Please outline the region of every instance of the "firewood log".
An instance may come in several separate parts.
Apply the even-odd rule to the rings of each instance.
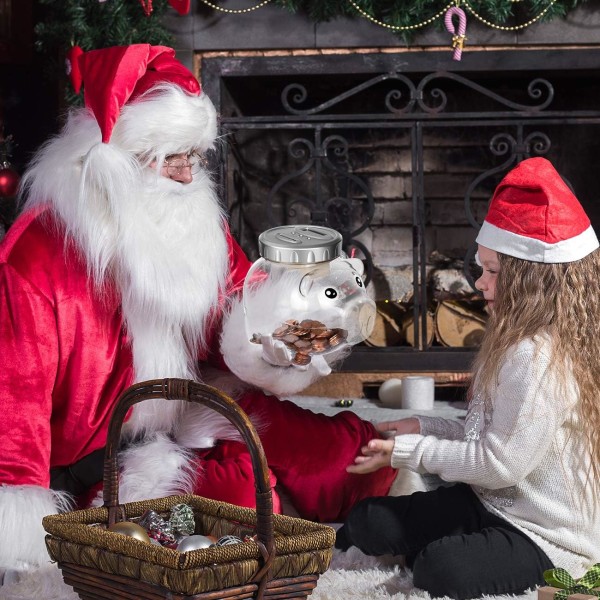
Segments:
[[[413,313],[411,308],[403,317],[401,325],[404,341],[411,346],[415,346],[415,327]],[[427,347],[432,345],[434,338],[434,316],[428,311],[426,316],[427,330]],[[421,338],[422,334],[419,328],[419,335]],[[417,347],[419,344],[419,340],[417,340]]]
[[[376,301],[377,309],[374,328],[370,336],[365,340],[365,344],[372,347],[377,347],[396,346],[403,343],[403,335],[400,326],[400,322],[403,312],[395,302]]]
[[[479,310],[459,301],[445,300],[438,304],[435,314],[435,331],[436,339],[445,347],[473,347],[479,345],[484,334],[486,319],[485,314]]]
[[[471,287],[463,271],[458,269],[448,268],[444,269],[436,269],[431,272],[431,282],[434,298],[439,301],[450,299],[474,300],[481,297],[479,293]]]

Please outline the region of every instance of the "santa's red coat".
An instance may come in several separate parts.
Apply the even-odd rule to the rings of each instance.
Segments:
[[[121,317],[119,296],[111,288],[94,289],[80,253],[65,243],[63,233],[42,208],[20,216],[0,245],[0,415],[0,484],[12,486],[30,485],[48,488],[50,468],[69,465],[105,445],[108,422],[117,397],[133,382],[132,355]],[[348,411],[331,418],[316,414],[253,389],[240,397],[239,403],[251,416],[258,411],[264,424],[260,433],[272,473],[303,517],[324,521],[339,520],[361,497],[387,494],[394,474],[391,469],[364,476],[346,474],[345,469],[368,440],[377,435],[373,427]],[[221,441],[213,448],[196,453],[200,474],[195,492],[207,497],[249,506],[254,504],[254,482],[248,453],[241,443]],[[228,232],[229,264],[226,295],[239,292],[250,263]],[[208,333],[209,349],[200,356],[201,361],[219,363],[219,315]]]

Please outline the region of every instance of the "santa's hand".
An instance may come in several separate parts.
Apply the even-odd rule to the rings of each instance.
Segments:
[[[414,417],[408,417],[401,420],[380,422],[375,424],[376,430],[384,437],[395,437],[396,435],[411,434],[420,434],[420,423],[418,419]]]
[[[316,371],[319,376],[325,376],[331,373],[331,368],[322,355],[311,355],[311,360],[306,364],[298,364],[293,361],[295,353],[281,340],[275,339],[271,336],[261,336],[262,352],[262,359],[275,366],[286,367],[291,366],[300,371]]]
[[[294,354],[285,344],[283,341],[275,339],[271,336],[260,336],[260,342],[262,346],[262,359],[274,366],[286,367],[291,365]]]
[[[320,376],[325,376],[331,374],[331,367],[322,355],[313,355],[311,361],[312,368],[316,370]]]
[[[390,466],[392,453],[394,446],[394,440],[372,439],[368,444],[361,449],[362,455],[355,457],[355,464],[345,468],[348,473],[364,474],[373,472],[383,467]]]

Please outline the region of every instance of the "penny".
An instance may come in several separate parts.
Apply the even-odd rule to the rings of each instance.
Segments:
[[[294,346],[299,349],[303,349],[312,348],[312,345],[310,341],[300,339],[295,342],[294,341]]]
[[[273,332],[273,337],[281,337],[289,332],[291,328],[290,327],[289,325],[283,325],[279,327]]]
[[[310,363],[311,361],[311,357],[307,354],[298,351],[292,360],[292,362],[298,365],[306,365]]]
[[[302,328],[298,327],[300,328],[295,328],[293,331],[294,334],[300,337],[303,337],[308,335],[309,334],[309,330],[305,328]]]

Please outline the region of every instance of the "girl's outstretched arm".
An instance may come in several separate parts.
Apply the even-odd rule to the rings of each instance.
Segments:
[[[368,442],[367,446],[363,446],[361,450],[363,454],[356,457],[354,465],[350,465],[345,469],[350,473],[363,474],[370,473],[384,467],[389,467],[391,463],[391,457],[394,446],[394,438],[390,439],[374,439]]]

